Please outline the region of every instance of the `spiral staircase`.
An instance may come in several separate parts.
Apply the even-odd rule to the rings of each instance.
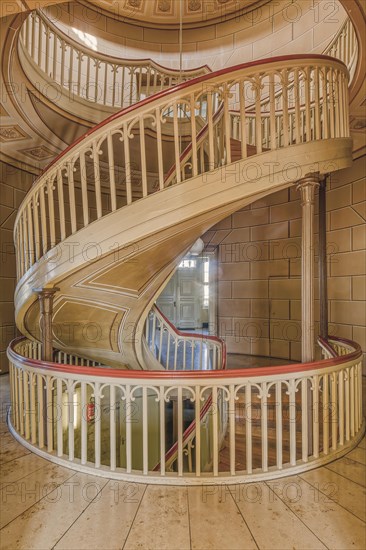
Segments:
[[[345,63],[331,56],[305,54],[266,59],[211,72],[206,67],[186,74],[166,75],[163,68],[142,63],[128,72],[137,92],[123,99],[125,62],[110,70],[111,60],[97,61],[93,75],[109,90],[102,94],[102,103],[116,110],[116,97],[124,109],[114,112],[69,146],[38,177],[19,208],[14,232],[17,254],[16,323],[26,340],[15,341],[10,350],[14,431],[31,449],[86,470],[91,463],[101,474],[139,479],[137,471],[157,482],[156,472],[165,480],[188,477],[199,483],[202,470],[218,476],[221,462],[220,449],[225,443],[230,450],[226,463],[232,481],[237,480],[235,456],[236,436],[235,401],[242,397],[250,406],[256,391],[263,416],[259,428],[246,419],[246,458],[239,469],[249,473],[283,475],[282,432],[277,428],[274,455],[268,454],[267,396],[272,386],[278,403],[287,387],[287,411],[297,404],[296,394],[301,387],[302,447],[298,457],[296,423],[288,426],[288,466],[309,468],[329,458],[329,444],[338,455],[355,442],[363,428],[360,398],[360,351],[350,343],[324,343],[325,365],[298,366],[275,372],[224,374],[225,349],[219,340],[180,335],[154,307],[154,302],[183,257],[201,235],[226,216],[264,196],[290,186],[310,174],[327,174],[349,166],[353,158],[348,119],[348,71]],[[42,58],[43,41],[42,18],[32,15],[23,27],[20,40],[26,57],[50,78],[59,77],[61,85],[69,88],[83,76],[81,53],[68,53],[68,71],[62,69],[68,47],[61,47],[61,71]],[[53,308],[53,346],[57,350],[54,363],[40,362],[40,310],[35,288],[57,288]],[[336,433],[322,414],[321,426],[308,431],[310,385],[315,398],[338,399],[342,408]],[[197,340],[206,357],[206,369],[219,369],[212,379],[204,370],[191,377]],[[74,396],[80,399],[80,411],[92,402],[100,414],[91,427],[75,405]],[[163,333],[173,350],[175,374],[162,359]],[[165,434],[168,415],[172,414],[177,426],[168,457]],[[252,428],[262,443],[258,464],[253,462]],[[185,425],[191,401],[194,424]],[[335,358],[335,349],[348,356],[344,363]],[[121,421],[121,408],[111,404],[125,402],[125,417]],[[177,367],[178,356],[183,345],[183,363]],[[175,402],[172,413],[166,410],[167,401]],[[43,415],[48,406],[53,410],[50,418]],[[91,63],[87,60],[86,75],[90,75]],[[117,419],[124,427],[115,432]],[[57,51],[57,39],[53,37],[52,47]],[[136,425],[127,418],[136,414]]]

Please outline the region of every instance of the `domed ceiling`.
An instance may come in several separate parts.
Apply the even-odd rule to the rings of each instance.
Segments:
[[[181,5],[182,1],[183,21],[185,27],[194,27],[211,24],[221,21],[225,21],[248,12],[268,2],[270,0],[88,0],[78,0],[81,4],[104,11],[115,17],[123,19],[129,22],[151,27],[159,27],[163,26],[176,27],[179,25]]]

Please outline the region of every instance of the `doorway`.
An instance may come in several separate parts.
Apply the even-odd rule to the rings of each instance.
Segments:
[[[217,286],[216,275],[216,256],[214,252],[208,252],[199,256],[190,255],[182,259],[176,270],[157,300],[157,306],[175,327],[182,330],[203,330],[211,335],[216,335]]]

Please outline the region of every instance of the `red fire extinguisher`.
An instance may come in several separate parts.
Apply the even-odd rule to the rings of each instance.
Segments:
[[[87,422],[93,422],[95,419],[95,401],[93,397],[92,396],[88,404],[87,405]]]

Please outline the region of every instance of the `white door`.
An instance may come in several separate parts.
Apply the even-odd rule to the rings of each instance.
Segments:
[[[202,287],[201,258],[185,258],[183,260],[157,300],[157,305],[168,319],[178,328],[185,329],[191,329],[202,328],[201,314],[202,302]]]
[[[194,329],[202,327],[200,316],[200,312],[202,299],[201,292],[202,289],[200,271],[200,261],[198,260],[192,260],[196,263],[195,268],[179,267],[176,274],[177,284],[177,297],[176,301],[177,319],[177,327],[183,329]]]

